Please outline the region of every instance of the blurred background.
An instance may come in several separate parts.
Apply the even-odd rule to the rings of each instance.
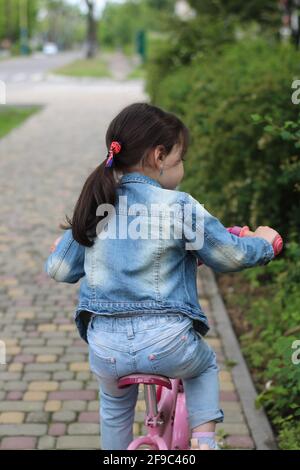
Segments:
[[[239,273],[217,275],[217,282],[258,392],[257,404],[266,411],[280,449],[300,449],[300,365],[292,356],[300,338],[300,248],[299,239],[300,217],[300,91],[300,0],[294,0],[43,0],[0,0],[0,181],[2,190],[0,246],[1,256],[1,334],[6,341],[8,369],[2,377],[5,384],[1,394],[7,415],[0,417],[2,448],[68,448],[80,444],[72,427],[73,440],[64,439],[68,429],[79,419],[80,404],[64,408],[63,390],[79,389],[76,400],[92,400],[91,409],[82,408],[82,413],[92,413],[96,408],[95,387],[87,373],[86,350],[74,329],[69,315],[76,305],[76,288],[67,292],[65,286],[55,285],[43,276],[43,263],[65,213],[70,213],[87,174],[106,156],[105,133],[111,119],[128,103],[145,100],[177,114],[190,129],[191,143],[187,156],[182,190],[190,192],[227,226],[248,224],[252,230],[259,225],[270,225],[283,236],[285,244],[282,254],[268,265]],[[19,415],[11,417],[12,400],[37,404],[20,407]],[[10,419],[25,427],[15,436]],[[38,391],[31,381],[44,383]],[[224,437],[234,429],[226,426]],[[136,424],[135,433],[140,432],[142,424]]]

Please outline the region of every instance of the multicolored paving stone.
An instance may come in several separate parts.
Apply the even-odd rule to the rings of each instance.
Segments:
[[[112,83],[109,94],[107,84],[75,85],[72,81],[72,88],[66,84],[44,83],[10,90],[10,99],[15,103],[45,103],[45,107],[0,141],[0,183],[2,190],[0,241],[1,262],[0,269],[0,339],[6,345],[6,364],[0,364],[0,449],[99,449],[99,425],[97,384],[89,369],[87,344],[79,338],[73,319],[77,299],[77,285],[63,285],[50,280],[42,269],[52,243],[59,233],[58,225],[72,209],[86,176],[106,154],[104,139],[107,126],[118,110],[129,103],[146,99],[140,84]],[[215,335],[213,315],[205,298],[200,300],[213,325],[208,340],[216,350],[221,368],[221,397],[226,419],[224,424],[219,425],[227,446],[238,448],[252,448],[253,444],[230,373],[226,368],[222,351],[222,338]],[[143,418],[145,406],[141,389],[136,409],[135,436],[143,432]]]
[[[203,296],[204,289],[202,283],[200,271],[198,271],[198,275],[197,284],[200,295],[199,301],[207,316],[211,328],[206,337],[207,341],[216,353],[218,364],[220,368],[219,378],[220,382],[220,391],[221,407],[224,412],[224,422],[217,424],[217,430],[218,440],[222,448],[229,449],[254,449],[255,447],[250,430],[247,424],[239,397],[238,392],[235,387],[230,370],[227,366],[227,362],[224,354],[222,336],[217,336],[215,325],[215,318],[208,299]]]

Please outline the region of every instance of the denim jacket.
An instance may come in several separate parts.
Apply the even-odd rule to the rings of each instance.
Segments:
[[[266,264],[274,257],[273,246],[261,237],[246,237],[240,238],[228,232],[219,220],[211,214],[195,199],[187,193],[177,190],[164,189],[158,181],[138,172],[124,173],[119,181],[115,206],[106,222],[98,232],[92,247],[85,247],[79,244],[73,239],[71,229],[65,231],[64,235],[46,261],[45,269],[49,276],[59,282],[75,283],[80,279],[79,301],[74,316],[75,321],[81,337],[86,341],[86,326],[81,315],[82,312],[106,315],[140,315],[150,313],[160,314],[181,312],[192,318],[196,330],[205,335],[209,329],[208,322],[199,302],[196,283],[198,262],[199,260],[217,272],[233,272],[254,266]]]

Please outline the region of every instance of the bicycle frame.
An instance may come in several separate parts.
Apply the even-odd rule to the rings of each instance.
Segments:
[[[145,426],[147,427],[148,431],[147,435],[134,439],[126,450],[135,450],[144,445],[150,446],[155,450],[180,450],[189,449],[189,431],[184,391],[181,379],[170,379],[171,385],[171,389],[161,385],[156,385],[153,383],[144,383],[144,391],[146,406]],[[143,374],[139,374],[141,383],[143,384]],[[148,375],[144,375],[145,379]]]

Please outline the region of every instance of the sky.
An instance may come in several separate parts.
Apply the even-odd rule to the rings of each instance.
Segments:
[[[95,0],[97,16],[100,16],[105,6],[105,4],[109,2],[109,1],[115,3],[122,3],[126,0]],[[85,0],[67,0],[68,3],[72,4],[79,5],[83,12],[86,12]]]

